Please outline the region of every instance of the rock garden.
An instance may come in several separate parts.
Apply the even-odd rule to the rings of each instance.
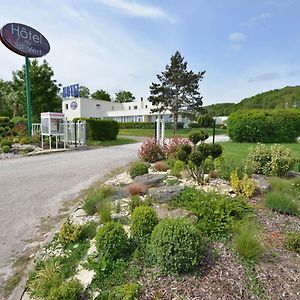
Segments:
[[[207,133],[203,131],[192,131],[187,138],[173,138],[163,146],[151,139],[144,142],[138,153],[140,160],[129,167],[127,172],[119,174],[102,185],[88,192],[83,198],[79,206],[62,225],[51,243],[45,245],[35,259],[35,266],[28,279],[23,299],[128,299],[300,299],[300,174],[290,171],[299,160],[291,151],[279,145],[270,147],[260,144],[253,148],[245,161],[239,166],[230,164],[223,158],[221,145],[215,144],[206,144]]]

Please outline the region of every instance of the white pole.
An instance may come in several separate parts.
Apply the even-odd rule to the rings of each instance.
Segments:
[[[156,134],[156,140],[159,144],[160,140],[160,129],[161,117],[159,114],[158,117],[156,121],[157,122],[156,127],[157,130],[156,131],[157,136]]]
[[[161,122],[162,123],[161,126],[161,135],[162,143],[164,143],[165,139],[165,121],[163,118]]]

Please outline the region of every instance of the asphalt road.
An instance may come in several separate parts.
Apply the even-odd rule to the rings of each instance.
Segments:
[[[125,165],[137,159],[137,151],[140,144],[125,145],[84,151],[74,151],[6,160],[0,160],[0,272],[0,280],[6,277],[11,270],[10,265],[12,258],[20,254],[26,245],[26,241],[31,240],[34,236],[38,226],[42,217],[53,216],[57,215],[58,211],[66,200],[70,200],[75,198],[81,190],[90,186],[112,170]]]

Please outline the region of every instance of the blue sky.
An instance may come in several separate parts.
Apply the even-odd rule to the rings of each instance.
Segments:
[[[204,105],[223,102],[238,102],[242,99],[261,92],[290,85],[300,84],[300,0],[163,0],[106,0],[48,1],[44,0],[34,1],[2,1],[0,13],[1,26],[11,22],[26,24],[38,30],[48,38],[52,49],[45,58],[53,68],[57,80],[64,85],[76,83],[89,87],[91,91],[102,88],[112,94],[123,89],[132,91],[137,98],[149,96],[149,87],[152,81],[156,82],[156,74],[162,72],[176,50],[180,51],[188,63],[188,68],[197,71],[206,70],[206,74],[200,85]],[[7,80],[11,78],[11,72],[20,68],[25,59],[11,52],[0,44],[0,78]]]

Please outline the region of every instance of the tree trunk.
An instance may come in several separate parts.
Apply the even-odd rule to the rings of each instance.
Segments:
[[[173,133],[175,134],[177,129],[178,115],[177,113],[173,113]]]

